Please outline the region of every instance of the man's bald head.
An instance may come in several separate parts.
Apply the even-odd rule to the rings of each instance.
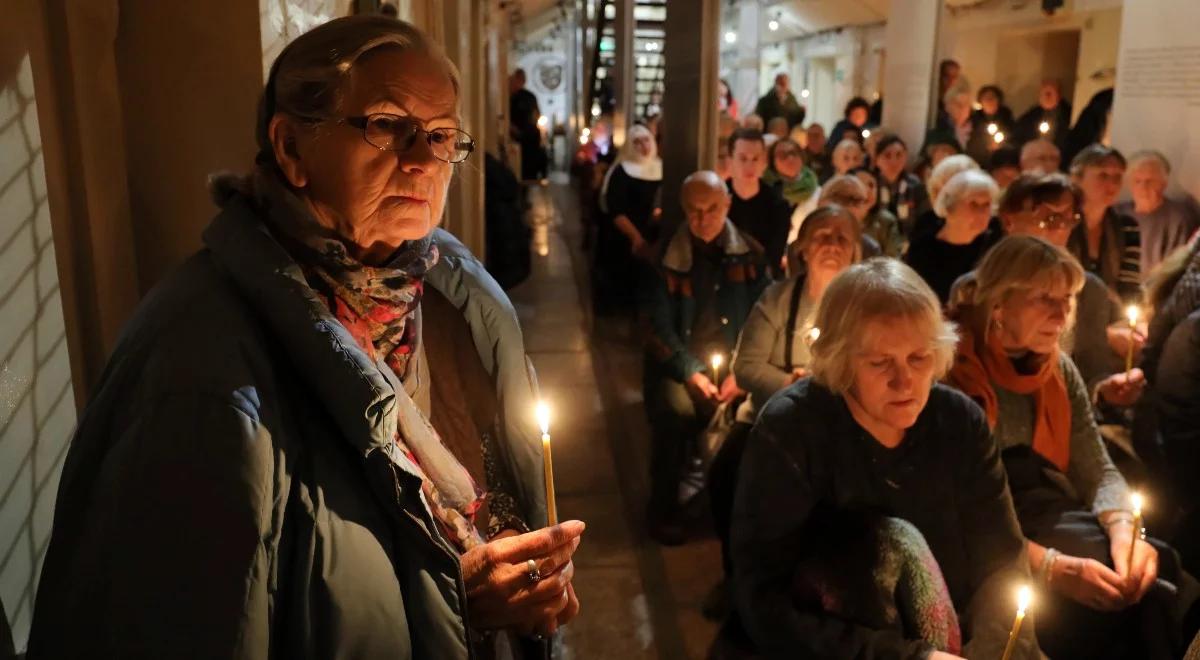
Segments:
[[[710,242],[719,236],[724,227],[725,220],[731,201],[728,189],[717,173],[708,169],[690,174],[683,182],[680,195],[681,204],[686,215],[690,232],[705,243]]]

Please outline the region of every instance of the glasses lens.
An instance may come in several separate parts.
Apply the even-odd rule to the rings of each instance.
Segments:
[[[367,142],[380,149],[387,150],[403,151],[411,148],[415,140],[418,128],[414,120],[407,118],[389,114],[374,114],[368,116],[364,131]]]
[[[466,159],[474,149],[474,141],[468,134],[457,129],[443,128],[434,130],[429,133],[430,145],[435,157],[450,163],[458,163]]]

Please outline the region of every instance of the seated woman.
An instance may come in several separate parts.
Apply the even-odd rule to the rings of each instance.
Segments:
[[[866,213],[861,221],[863,234],[869,236],[879,244],[882,256],[898,258],[907,250],[907,244],[902,233],[899,220],[879,199],[878,179],[869,168],[860,167],[850,173],[862,183],[866,191]]]
[[[866,158],[866,154],[861,143],[851,139],[844,139],[835,146],[831,153],[831,161],[833,169],[833,175],[845,175],[854,169],[863,165]]]
[[[999,232],[990,225],[999,192],[995,182],[985,173],[977,169],[970,169],[953,176],[941,190],[935,203],[935,210],[946,222],[934,233],[919,234],[912,239],[904,260],[925,279],[943,303],[948,301],[952,285],[957,278],[970,271],[984,254],[999,239]]]
[[[768,151],[769,166],[763,176],[764,181],[779,192],[792,211],[792,225],[797,226],[812,210],[816,208],[820,186],[816,174],[804,164],[802,149],[800,145],[789,138],[784,138],[773,142]]]
[[[908,172],[908,153],[907,145],[901,137],[891,132],[882,136],[876,145],[874,164],[878,180],[878,205],[899,219],[904,226],[909,226],[930,207],[930,199],[925,187],[918,177]]]
[[[952,314],[961,324],[963,337],[949,381],[985,407],[988,422],[1001,449],[1020,525],[1027,540],[1030,569],[1050,591],[1037,611],[1037,631],[1044,650],[1052,657],[1123,658],[1177,658],[1180,624],[1170,616],[1177,604],[1168,586],[1153,588],[1159,575],[1176,582],[1179,578],[1178,558],[1167,547],[1135,539],[1127,484],[1111,461],[1093,420],[1087,388],[1070,358],[1059,349],[1060,336],[1066,328],[1084,277],[1082,266],[1064,249],[1034,236],[1011,236],[998,243],[981,262],[964,302]]]
[[[731,539],[736,609],[750,639],[764,656],[817,658],[946,657],[999,658],[1006,643],[1014,609],[1016,585],[1029,581],[1029,569],[998,452],[982,411],[962,394],[935,382],[950,368],[956,337],[953,324],[943,321],[939,300],[914,271],[894,259],[874,259],[850,267],[829,283],[814,319],[821,332],[812,347],[811,377],[800,380],[773,397],[764,408],[747,442],[735,498]],[[1023,627],[1013,658],[1037,658],[1037,645],[1031,626]]]
[[[789,246],[789,264],[805,264],[801,272],[767,287],[750,313],[742,329],[731,367],[738,383],[749,395],[738,411],[738,421],[714,460],[709,476],[709,490],[717,535],[721,542],[726,577],[732,573],[728,547],[728,534],[738,467],[751,426],[759,410],[774,393],[807,375],[813,318],[824,291],[834,277],[861,257],[860,232],[857,220],[843,207],[832,205],[819,208],[807,217],[795,242]]]
[[[865,223],[871,208],[871,202],[867,185],[859,177],[849,174],[835,176],[825,183],[821,190],[819,206],[836,205],[848,210],[860,225],[861,258],[869,258],[883,254],[880,244],[870,235],[864,231]],[[794,225],[791,236],[798,236],[799,225]]]
[[[980,169],[980,165],[964,154],[955,153],[940,160],[937,164],[932,166],[925,184],[928,195],[928,203],[925,211],[912,218],[902,224],[907,237],[910,241],[919,235],[927,233],[936,233],[944,224],[944,218],[938,215],[933,206],[942,189],[953,177],[962,172],[971,169]]]

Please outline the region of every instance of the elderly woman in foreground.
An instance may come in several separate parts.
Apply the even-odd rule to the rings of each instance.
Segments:
[[[1029,570],[998,452],[981,410],[963,395],[935,382],[949,369],[957,337],[953,325],[943,320],[938,299],[913,270],[892,259],[873,259],[846,269],[827,287],[814,320],[822,332],[812,347],[811,377],[796,382],[768,401],[753,430],[743,460],[735,502],[732,535],[735,601],[749,637],[766,657],[859,658],[999,658],[1007,640],[1018,585],[1029,580]],[[1032,626],[1023,627],[1013,658],[1038,657]]]
[[[1058,347],[1085,276],[1081,265],[1064,249],[1034,236],[1011,236],[998,243],[979,265],[973,282],[966,283],[965,301],[952,311],[962,325],[963,336],[949,381],[984,406],[988,423],[1001,449],[1016,510],[1028,547],[1029,567],[1048,592],[1037,618],[1038,636],[1050,657],[1125,658],[1177,658],[1180,623],[1171,616],[1177,605],[1169,587],[1155,587],[1159,575],[1179,584],[1178,558],[1166,547],[1138,539],[1126,482],[1109,457],[1094,421],[1088,389],[1071,359]]]
[[[221,179],[213,189],[222,208],[203,235],[205,246],[145,300],[128,326],[82,419],[66,460],[31,633],[30,657],[209,658],[487,658],[508,640],[496,630],[547,636],[576,613],[571,559],[584,525],[576,521],[528,533],[545,522],[540,455],[529,408],[535,393],[511,305],[474,259],[449,235],[437,230],[454,166],[472,154],[474,143],[458,126],[458,72],[437,46],[409,24],[383,17],[358,16],[331,21],[297,38],[275,60],[260,104],[256,166],[250,177]]]

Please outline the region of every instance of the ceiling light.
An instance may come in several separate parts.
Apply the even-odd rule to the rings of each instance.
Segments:
[[[733,30],[725,32],[724,38],[725,42],[729,44],[734,44],[737,40],[737,35]]]

